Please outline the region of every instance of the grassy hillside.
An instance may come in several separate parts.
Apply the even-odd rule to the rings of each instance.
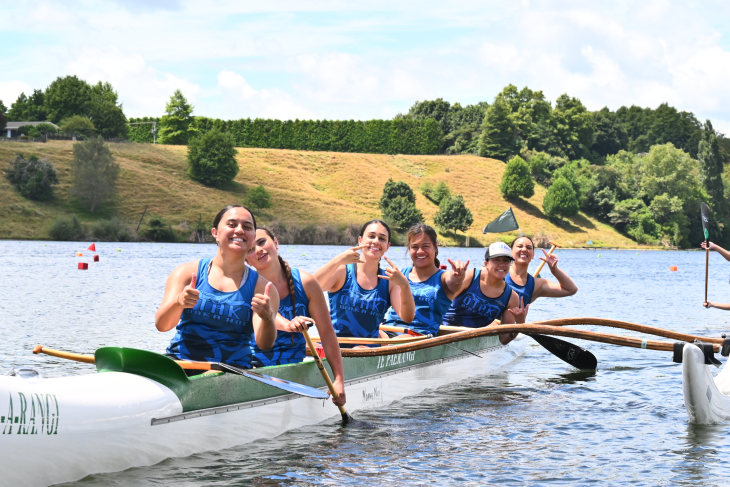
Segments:
[[[526,201],[509,203],[500,196],[498,188],[505,165],[500,161],[472,156],[426,156],[380,155],[259,149],[239,149],[238,158],[241,169],[235,183],[224,189],[209,188],[188,178],[185,171],[186,147],[142,144],[112,144],[111,149],[122,169],[115,201],[100,208],[92,215],[68,194],[71,181],[72,142],[52,141],[44,144],[0,143],[0,167],[7,167],[17,153],[49,158],[58,172],[60,181],[54,201],[36,202],[23,198],[5,177],[0,177],[0,239],[48,239],[48,230],[57,216],[72,214],[87,222],[116,215],[129,222],[137,222],[145,206],[149,205],[148,213],[163,216],[179,229],[195,228],[201,214],[206,227],[222,206],[243,202],[247,186],[262,184],[271,192],[274,206],[258,216],[265,222],[278,221],[303,227],[313,224],[326,224],[342,227],[380,216],[377,204],[386,181],[391,178],[408,182],[417,194],[417,204],[430,224],[438,207],[421,195],[418,189],[426,180],[435,183],[445,181],[454,193],[463,195],[476,220],[468,233],[472,245],[487,244],[495,240],[495,235],[482,235],[481,228],[512,205],[523,232],[535,235],[541,232],[567,246],[584,246],[589,239],[606,246],[635,247],[635,243],[616,232],[613,228],[581,214],[559,226],[547,220],[542,211],[542,200],[547,190],[537,185],[535,196]],[[444,236],[444,243],[457,243],[451,236]]]

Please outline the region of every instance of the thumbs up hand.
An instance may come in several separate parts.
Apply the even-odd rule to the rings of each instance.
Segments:
[[[178,294],[176,301],[179,306],[186,309],[194,308],[200,298],[200,291],[196,289],[197,273],[192,273],[191,281],[189,285],[185,286],[182,292]]]
[[[275,315],[275,311],[271,309],[270,288],[271,290],[272,283],[268,282],[265,287],[264,294],[257,293],[254,296],[251,303],[252,309],[263,321],[269,321],[273,319]]]

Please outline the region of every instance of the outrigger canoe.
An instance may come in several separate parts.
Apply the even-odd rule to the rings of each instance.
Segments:
[[[710,424],[724,422],[730,420],[730,370],[726,361],[717,375],[713,377],[711,370],[713,365],[719,365],[707,349],[707,345],[683,344],[682,350],[675,350],[675,361],[680,361],[676,355],[681,352],[683,390],[686,409],[691,423]]]
[[[43,486],[76,480],[91,474],[119,471],[132,467],[153,465],[167,458],[187,456],[198,452],[223,449],[265,438],[273,438],[291,429],[322,422],[340,414],[335,406],[324,401],[288,393],[243,376],[220,372],[188,377],[177,363],[164,355],[141,350],[107,347],[96,352],[97,374],[55,378],[0,376],[0,486]],[[500,344],[497,336],[476,336],[473,331],[448,336],[365,350],[343,349],[348,411],[382,407],[407,396],[479,375],[492,373],[524,353],[526,340],[518,339],[505,346]],[[274,377],[326,390],[326,384],[312,360],[301,363],[255,369]]]

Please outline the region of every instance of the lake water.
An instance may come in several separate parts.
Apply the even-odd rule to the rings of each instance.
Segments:
[[[580,374],[535,344],[528,347],[528,354],[497,375],[461,382],[403,400],[381,410],[354,413],[371,427],[341,427],[336,418],[327,423],[293,431],[271,440],[166,461],[154,466],[89,477],[71,485],[162,485],[189,486],[386,484],[391,485],[451,484],[472,485],[498,484],[723,485],[730,483],[730,425],[699,426],[688,424],[681,388],[681,366],[671,362],[671,353],[627,348],[574,340],[598,356],[599,370]],[[180,263],[214,255],[215,245],[115,243],[97,244],[100,263],[90,263],[88,271],[77,270],[77,261],[92,261],[84,243],[1,241],[0,246],[0,278],[4,283],[0,311],[0,374],[17,365],[34,366],[46,376],[92,373],[94,367],[30,353],[35,344],[88,354],[105,344],[163,351],[173,334],[156,332],[153,322],[168,273]],[[705,253],[698,252],[561,250],[559,264],[579,285],[578,295],[560,300],[540,299],[530,309],[530,320],[580,316],[612,318],[714,337],[730,330],[730,312],[703,309]],[[282,246],[281,253],[293,266],[312,271],[345,247]],[[730,263],[715,254],[710,259],[710,301],[730,302]],[[484,249],[444,248],[439,257],[482,262]],[[407,264],[402,247],[387,252],[398,264]],[[595,328],[599,330],[634,335],[630,332]]]

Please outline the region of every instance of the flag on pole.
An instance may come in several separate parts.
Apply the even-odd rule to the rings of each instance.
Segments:
[[[522,234],[511,207],[497,218],[488,224],[483,229],[483,233],[500,233],[518,230]]]

